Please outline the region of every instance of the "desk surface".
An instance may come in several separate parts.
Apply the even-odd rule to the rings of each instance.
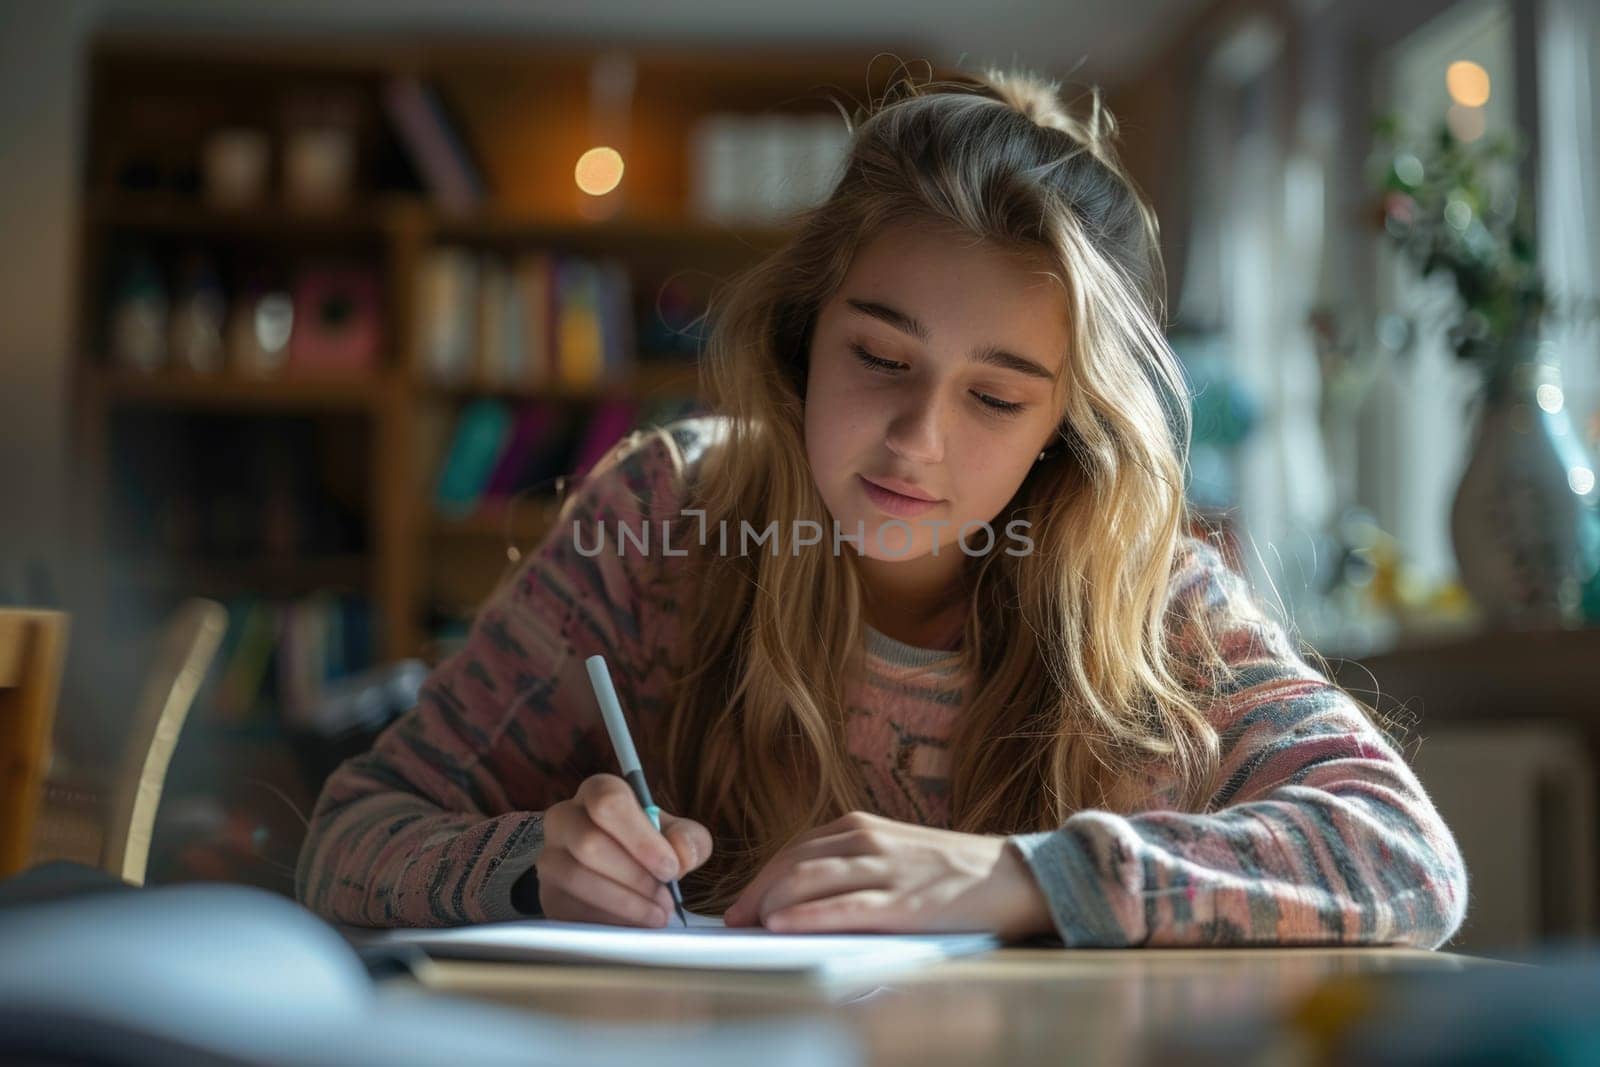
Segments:
[[[594,966],[434,961],[421,970],[420,982],[431,991],[479,997],[565,1018],[629,1022],[704,1022],[802,1016],[828,1018],[853,1034],[865,1052],[865,1062],[872,1065],[997,1063],[1018,1064],[1073,1062],[1132,1063],[1143,1057],[1152,1034],[1187,1023],[1212,1023],[1225,1016],[1271,1013],[1291,1006],[1329,976],[1399,971],[1456,971],[1489,961],[1406,949],[1323,949],[1098,951],[1016,948],[905,974],[874,990],[829,991],[792,978]]]

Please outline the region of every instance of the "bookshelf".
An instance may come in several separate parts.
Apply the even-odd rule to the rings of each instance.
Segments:
[[[785,238],[781,225],[701,222],[690,212],[687,145],[694,120],[715,109],[818,114],[871,89],[872,52],[846,49],[631,48],[636,81],[626,125],[627,201],[607,219],[587,219],[571,180],[571,161],[602,126],[587,96],[596,60],[616,49],[581,43],[362,37],[341,41],[112,33],[93,43],[79,265],[79,355],[75,369],[78,455],[85,488],[79,516],[94,543],[104,544],[127,519],[107,512],[109,456],[118,450],[118,423],[133,414],[254,422],[310,418],[353,422],[365,437],[365,542],[356,551],[312,551],[273,562],[151,559],[139,583],[193,594],[249,588],[255,575],[269,587],[315,587],[321,573],[356,574],[371,598],[381,657],[393,659],[429,652],[425,623],[439,544],[456,540],[490,544],[509,535],[525,548],[540,535],[549,508],[523,498],[509,526],[496,512],[450,519],[434,516],[427,496],[441,459],[441,437],[463,406],[485,398],[577,408],[609,398],[649,400],[696,396],[692,352],[632,351],[626,370],[587,384],[435,380],[428,370],[415,314],[424,260],[438,246],[507,258],[534,251],[611,258],[638,272],[635,309],[645,308],[650,286],[674,270],[721,278]],[[335,374],[130,369],[110,357],[106,335],[112,261],[129,247],[152,248],[172,261],[197,247],[215,259],[285,261],[331,255],[357,260],[383,283],[382,342],[368,370]],[[333,100],[356,148],[351,193],[333,207],[294,207],[275,151],[262,197],[247,206],[220,206],[205,187],[203,143],[212,130],[245,125],[286,141],[290,110],[328,110]],[[447,210],[434,202],[382,110],[383,85],[399,76],[420,76],[448,99],[483,171],[491,195],[471,210]]]
[[[373,530],[371,581],[385,657],[399,658],[423,652],[417,610],[424,584],[425,560],[413,541],[456,535],[480,537],[505,529],[492,513],[463,520],[432,520],[427,493],[439,442],[418,442],[416,428],[442,411],[448,416],[464,402],[484,398],[584,406],[606,398],[654,398],[697,393],[697,368],[681,353],[637,352],[629,370],[586,385],[431,380],[421,364],[411,323],[395,321],[393,339],[370,372],[245,374],[227,368],[209,372],[164,367],[150,371],[113,365],[90,343],[76,368],[81,461],[86,469],[104,471],[105,457],[92,452],[107,443],[108,423],[119,413],[134,411],[268,417],[317,414],[358,419],[367,424],[380,462],[371,469]],[[382,214],[362,213],[357,219],[297,218],[285,222],[291,236],[360,233],[375,237],[391,276],[409,268],[425,248],[442,239],[496,248],[625,249],[635,237],[650,256],[677,251],[686,261],[725,258],[735,248],[750,256],[782,239],[780,230],[728,231],[690,225],[604,228],[582,223],[554,224],[501,214],[440,218],[423,205],[398,203]],[[216,245],[265,234],[282,241],[286,232],[271,221],[165,203],[140,203],[140,197],[126,196],[119,202],[101,201],[85,222],[96,234],[181,235]],[[186,591],[200,593],[241,582],[197,582]],[[104,496],[104,473],[90,479],[88,497]],[[519,523],[517,533],[536,538],[540,528]],[[192,572],[222,575],[226,568],[214,565]],[[399,278],[395,289],[414,286],[411,278]]]
[[[440,619],[463,625],[483,597],[541,540],[554,516],[554,497],[523,485],[463,514],[441,514],[435,492],[463,412],[488,401],[518,412],[541,404],[581,432],[607,403],[640,413],[699,400],[694,339],[647,329],[667,279],[686,279],[696,299],[787,236],[772,221],[710,221],[696,209],[691,150],[697,123],[710,114],[824,117],[882,90],[895,65],[875,49],[628,46],[634,86],[624,108],[596,106],[593,76],[616,46],[545,39],[374,36],[308,37],[103,32],[91,44],[76,269],[76,339],[72,370],[76,526],[106,573],[104,619],[117,632],[155,623],[184,596],[209,595],[231,603],[230,635],[177,753],[169,789],[181,822],[199,797],[220,803],[229,820],[200,854],[176,838],[157,850],[177,871],[250,880],[281,890],[294,850],[260,846],[293,833],[289,804],[308,812],[331,753],[305,754],[276,695],[246,699],[273,627],[304,618],[308,602],[328,605],[350,643],[343,669],[446,655]],[[629,299],[611,308],[629,328],[589,378],[488,376],[484,336],[475,337],[467,374],[440,375],[424,315],[431,258],[441,248],[513,265],[534,256],[618,265]],[[487,193],[468,208],[449,204],[397,124],[392,86],[411,78],[432,88]],[[244,365],[230,331],[242,320],[263,336],[267,289],[290,293],[295,332],[305,329],[307,308],[339,307],[356,325],[302,360],[292,333],[284,366]],[[188,297],[184,315],[214,309],[224,345],[200,368],[177,345],[180,293],[221,294],[221,310]],[[602,199],[577,191],[572,164],[587,145],[617,144],[627,161],[623,185]],[[160,341],[138,317],[153,275],[166,285]],[[301,306],[302,282],[316,273],[334,297]],[[308,199],[333,167],[335,196]],[[248,195],[219,196],[230,173]],[[331,146],[310,130],[338,130]]]

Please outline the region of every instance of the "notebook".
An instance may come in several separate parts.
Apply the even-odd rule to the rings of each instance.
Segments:
[[[436,958],[579,962],[796,975],[826,983],[882,977],[949,958],[977,954],[999,947],[998,938],[986,933],[932,934],[773,934],[760,928],[726,927],[720,918],[690,914],[690,927],[639,928],[539,919],[528,919],[450,928],[386,930],[362,937],[362,944],[413,946]]]

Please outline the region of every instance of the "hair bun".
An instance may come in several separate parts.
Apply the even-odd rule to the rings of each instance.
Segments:
[[[1007,104],[1039,125],[1064,132],[1089,147],[1094,154],[1103,158],[1109,154],[1116,135],[1116,123],[1111,113],[1103,104],[1100,89],[1096,86],[1089,88],[1090,110],[1087,116],[1074,115],[1063,103],[1060,93],[1061,82],[1028,70],[989,68],[972,78],[986,94]]]
[[[881,98],[856,108],[846,124],[853,130],[873,114],[907,99],[943,92],[973,93],[1003,103],[1042,127],[1059,130],[1081,144],[1104,163],[1112,164],[1117,127],[1114,117],[1105,106],[1098,85],[1087,88],[1090,101],[1088,115],[1078,115],[1064,103],[1060,94],[1061,82],[1023,67],[985,67],[981,72],[959,71],[936,78],[932,64],[924,62],[921,78],[910,65],[901,60]]]
[[[1041,125],[1064,130],[1070,120],[1061,104],[1059,96],[1060,83],[1031,72],[991,69],[985,71],[979,80],[989,88],[991,94]]]

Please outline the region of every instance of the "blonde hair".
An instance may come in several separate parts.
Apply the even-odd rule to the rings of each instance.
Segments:
[[[1001,834],[1051,828],[1090,806],[1127,810],[1142,774],[1158,769],[1185,806],[1202,804],[1217,769],[1218,742],[1196,693],[1214,682],[1215,651],[1186,663],[1170,639],[1169,584],[1188,518],[1182,483],[1190,432],[1186,382],[1163,333],[1163,274],[1154,215],[1114,156],[1115,122],[1093,90],[1087,116],[1067,110],[1054,83],[1027,72],[990,71],[923,83],[906,76],[855,118],[851,154],[829,199],[799,218],[789,243],[734,279],[714,300],[701,374],[711,409],[728,417],[728,438],[704,456],[690,492],[707,525],[829,520],[806,460],[803,412],[810,335],[822,303],[839,287],[856,251],[886,227],[909,222],[943,226],[1047,264],[1067,295],[1072,341],[1057,388],[1062,420],[1046,459],[1035,464],[996,525],[1026,517],[1035,548],[1028,556],[994,552],[965,560],[969,604],[960,656],[976,680],[952,740],[950,818],[954,829]],[[666,804],[709,825],[717,853],[685,886],[697,906],[721,909],[793,834],[868,804],[845,744],[841,684],[864,646],[861,584],[852,553],[719,553],[709,544],[690,559],[676,687],[650,760]]]

